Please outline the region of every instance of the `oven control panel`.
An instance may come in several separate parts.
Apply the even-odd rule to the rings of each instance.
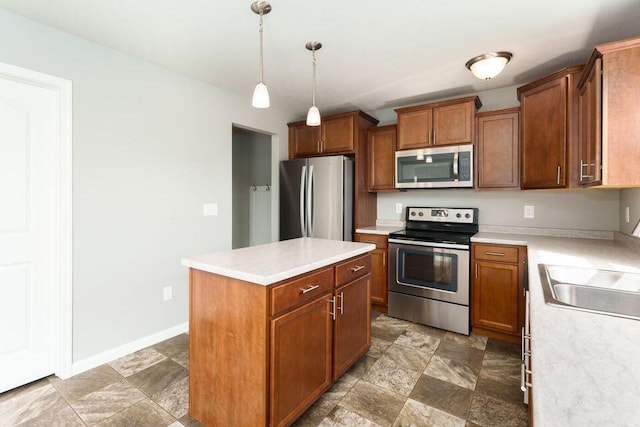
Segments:
[[[407,221],[427,221],[476,224],[477,220],[475,213],[477,211],[472,208],[452,208],[430,207],[407,207]]]

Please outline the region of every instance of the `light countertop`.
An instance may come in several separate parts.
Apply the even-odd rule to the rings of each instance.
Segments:
[[[387,235],[387,236],[391,233],[405,229],[403,226],[391,226],[375,225],[377,226],[372,226],[355,229],[356,233],[368,234]]]
[[[192,268],[266,286],[302,274],[360,255],[365,254],[375,249],[373,244],[309,238],[295,239],[221,252],[189,257],[182,259],[182,265]]]
[[[640,351],[640,321],[552,306],[545,304],[538,264],[560,265],[640,273],[640,240],[616,233],[615,239],[592,239],[561,236],[547,236],[480,232],[472,238],[473,242],[526,245],[528,250],[528,272],[530,293],[533,402],[535,425],[591,426],[608,425],[626,426],[636,425],[640,415],[640,372],[638,358]]]

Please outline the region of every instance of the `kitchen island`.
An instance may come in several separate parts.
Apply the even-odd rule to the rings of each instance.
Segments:
[[[472,242],[481,243],[527,246],[530,301],[532,374],[528,380],[532,385],[533,424],[540,426],[598,426],[602,425],[635,426],[640,418],[640,371],[637,366],[640,352],[640,320],[612,316],[549,305],[545,301],[539,264],[640,273],[640,240],[620,233],[602,232],[569,232],[559,236],[532,235],[485,232],[481,231],[472,238]],[[628,289],[640,293],[640,282],[637,289]]]
[[[182,259],[182,264],[190,268],[190,392],[189,413],[206,425],[261,426],[286,426],[291,424],[369,349],[370,341],[370,253],[376,246],[371,244],[303,238]]]

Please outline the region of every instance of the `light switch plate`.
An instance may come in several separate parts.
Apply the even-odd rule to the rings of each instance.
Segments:
[[[172,286],[167,286],[163,288],[163,300],[166,301],[171,300],[172,298]]]
[[[218,214],[218,207],[217,203],[204,203],[203,206],[203,216],[217,216]]]
[[[630,222],[630,210],[629,206],[626,206],[625,209],[625,222],[628,223]]]
[[[534,207],[533,205],[525,205],[524,208],[524,218],[528,218],[530,219],[534,218],[535,214]]]
[[[402,203],[396,203],[395,205],[395,209],[396,213],[400,214],[401,212],[402,214],[402,210],[403,206]]]

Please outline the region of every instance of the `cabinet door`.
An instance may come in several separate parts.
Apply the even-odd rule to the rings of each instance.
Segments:
[[[398,114],[397,135],[397,149],[400,150],[423,148],[427,147],[432,144],[432,124],[433,108],[427,108],[420,110]]]
[[[388,271],[387,269],[388,249],[377,249],[371,252],[371,258],[372,262],[371,267],[371,303],[387,306],[388,302]]]
[[[562,188],[566,186],[567,132],[567,76],[550,81],[521,94],[521,188],[525,189],[542,188]]]
[[[474,260],[474,267],[475,271],[472,283],[472,325],[489,329],[515,334],[519,333],[518,321],[519,317],[518,308],[518,265]]]
[[[474,111],[474,102],[467,102],[458,104],[434,108],[433,115],[433,144],[438,145],[472,143],[473,139]]]
[[[591,185],[601,181],[601,79],[601,64],[602,60],[600,58],[595,61],[594,67],[591,69],[586,81],[579,91],[579,155],[580,161],[579,168],[579,180],[581,185]]]
[[[379,128],[375,128],[369,131],[367,146],[368,180],[368,185],[369,191],[390,190],[394,190],[394,186],[396,139],[396,126],[386,126]]]
[[[332,383],[331,373],[332,343],[332,322],[330,314],[331,293],[286,314],[271,320],[270,383],[270,412],[271,426],[290,425],[292,421],[305,411]]]
[[[335,291],[336,299],[336,319],[334,323],[334,370],[333,377],[335,381],[346,372],[368,349],[370,345],[370,275],[368,275],[342,286]]]
[[[483,113],[478,119],[477,128],[478,133],[477,144],[478,188],[519,188],[519,114],[516,110],[510,112],[496,112],[496,114]]]
[[[291,126],[289,129],[289,157],[292,158],[316,155],[320,153],[320,126],[306,126],[304,123],[299,125]]]
[[[321,150],[323,154],[353,153],[354,149],[354,117],[351,116],[347,117],[323,120],[321,124]]]

